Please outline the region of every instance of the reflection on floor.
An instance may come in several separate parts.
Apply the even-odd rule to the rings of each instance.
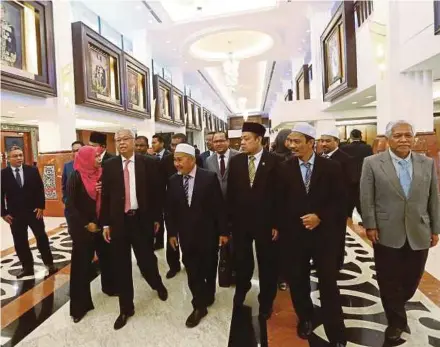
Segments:
[[[95,279],[92,284],[95,307],[79,324],[73,324],[69,316],[68,302],[71,242],[64,228],[49,238],[59,267],[63,267],[55,276],[45,279],[40,259],[36,257],[36,278],[16,281],[13,275],[17,269],[17,260],[14,253],[1,258],[2,273],[1,346],[69,346],[82,347],[133,346],[238,347],[269,346],[273,347],[308,346],[316,347],[327,346],[326,337],[319,319],[320,302],[316,276],[312,275],[313,299],[316,306],[316,328],[309,342],[301,340],[296,336],[296,319],[288,292],[279,292],[274,307],[274,315],[267,323],[258,319],[258,272],[254,277],[252,290],[248,293],[243,310],[232,309],[233,288],[219,288],[215,304],[209,310],[209,314],[196,329],[185,328],[185,321],[191,310],[190,295],[184,270],[171,280],[163,279],[171,294],[167,302],[161,302],[144,281],[135,265],[133,271],[135,282],[135,298],[136,314],[121,331],[115,332],[112,327],[118,313],[117,298],[110,298],[101,293],[99,279]],[[386,322],[378,291],[371,248],[355,233],[348,231],[346,260],[339,282],[343,299],[345,319],[350,346],[382,346]],[[419,290],[407,307],[411,334],[404,333],[401,346],[440,346],[440,309]],[[167,268],[163,249],[158,253],[161,274],[165,275]],[[432,277],[431,286],[439,285]]]

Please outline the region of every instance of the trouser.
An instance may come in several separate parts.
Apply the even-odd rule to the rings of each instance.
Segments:
[[[411,249],[408,240],[403,247],[398,249],[384,246],[379,244],[374,245],[375,264],[382,303],[386,314],[389,326],[404,329],[407,325],[407,317],[405,309],[405,304],[414,294],[419,284],[424,271],[429,249],[415,251]]]
[[[331,239],[316,229],[312,231],[306,230],[299,231],[282,247],[288,247],[283,250],[286,260],[286,269],[289,273],[288,279],[289,283],[292,302],[298,317],[300,321],[312,321],[314,312],[313,304],[311,298],[310,271],[311,270],[310,261],[312,258],[316,268],[319,284],[322,318],[325,331],[328,338],[331,343],[346,341],[345,330],[340,294],[337,284],[338,268],[338,258],[340,254],[338,247],[339,239]]]
[[[103,238],[101,233],[99,233],[99,237],[96,238],[95,243],[95,248],[96,254],[98,258],[100,271],[101,271],[101,287],[103,292],[109,295],[117,293],[117,285],[114,270],[115,266],[114,262],[118,260],[113,258],[111,245],[106,242]]]
[[[125,215],[123,230],[119,230],[119,235],[115,236],[113,232],[111,242],[115,261],[114,264],[116,271],[116,280],[118,285],[120,312],[127,314],[134,310],[134,302],[133,304],[134,293],[132,273],[131,250],[132,247],[140,270],[142,275],[153,290],[157,290],[163,285],[158,268],[157,259],[154,253],[154,241],[153,230],[148,230],[140,223],[139,213],[133,216]]]
[[[15,248],[17,255],[22,265],[23,269],[32,271],[34,262],[28,239],[28,227],[30,227],[36,239],[37,247],[41,255],[43,261],[46,266],[53,265],[53,257],[50,249],[48,237],[45,231],[45,225],[43,219],[37,219],[35,213],[31,211],[28,211],[19,216],[13,216],[13,221],[11,225],[11,230]]]
[[[250,232],[242,231],[238,231],[233,234],[234,240],[234,257],[236,273],[236,294],[242,295],[247,293],[251,287],[251,281],[254,270],[254,265],[253,242],[255,241],[257,261],[258,262],[260,291],[258,298],[260,305],[260,311],[267,311],[271,309],[276,295],[277,289],[278,267],[277,246],[276,242],[271,240],[271,232],[267,231],[267,236],[254,237]]]
[[[177,246],[175,250],[171,247],[171,246],[168,239],[167,241],[166,250],[166,257],[170,270],[178,272],[181,268],[180,261],[180,246]]]
[[[183,262],[186,269],[188,280],[188,285],[192,295],[193,296],[192,303],[194,309],[202,309],[207,307],[207,303],[213,299],[215,295],[216,275],[216,268],[213,273],[213,261],[216,250],[209,247],[204,248],[206,249],[191,249],[187,252],[183,252]]]

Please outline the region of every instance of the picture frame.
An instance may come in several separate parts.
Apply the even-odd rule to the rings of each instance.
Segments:
[[[434,34],[436,35],[440,35],[440,2],[439,0],[435,0],[433,1],[434,9]]]
[[[132,116],[140,118],[151,118],[151,107],[150,84],[150,69],[129,55],[124,53],[123,55],[124,67],[124,80],[125,108],[126,114]]]
[[[309,70],[309,66],[306,64],[301,67],[301,68],[297,74],[295,79],[296,91],[296,100],[306,100],[310,99],[310,83],[309,76],[310,78]]]
[[[198,103],[188,95],[185,95],[184,99],[185,105],[185,112],[187,116],[186,128],[192,130],[202,131],[201,120],[201,107],[199,103]]]
[[[165,80],[159,75],[155,74],[153,77],[153,97],[155,101],[155,120],[163,123],[174,124],[172,93],[173,88],[171,84]]]
[[[53,97],[57,95],[53,16],[53,6],[52,1],[11,1],[1,1],[1,16],[0,55],[2,88],[21,93],[42,97]],[[35,27],[34,34],[26,30],[27,26]],[[32,45],[25,45],[25,41],[32,42]],[[29,37],[25,35],[34,35],[34,37]],[[26,8],[26,16],[23,14]],[[34,11],[32,16],[32,8]]]
[[[82,105],[114,112],[125,113],[125,94],[123,91],[122,66],[123,54],[122,50],[101,36],[82,22],[72,23],[72,33],[73,55],[75,86],[75,101],[77,105]]]
[[[328,102],[334,100],[351,91],[357,87],[356,45],[356,39],[354,15],[354,1],[342,1],[331,20],[321,36],[321,56],[323,64],[322,75],[323,100]]]
[[[181,126],[185,125],[185,115],[184,100],[184,96],[182,91],[173,86],[172,88],[173,118],[175,124],[179,126]]]

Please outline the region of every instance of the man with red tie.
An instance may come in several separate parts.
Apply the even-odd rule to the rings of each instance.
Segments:
[[[134,295],[131,258],[131,248],[133,248],[141,273],[152,289],[157,291],[159,298],[163,301],[167,300],[168,294],[164,286],[158,270],[157,259],[154,253],[154,233],[158,230],[162,207],[156,202],[161,200],[161,186],[157,166],[153,159],[134,153],[135,137],[131,130],[124,129],[117,132],[115,138],[119,156],[110,159],[104,163],[102,179],[102,200],[101,215],[104,239],[112,245],[113,257],[118,260],[115,263],[115,273],[119,291],[120,314],[114,325],[115,330],[122,328],[130,317],[134,315],[134,308],[133,299]]]

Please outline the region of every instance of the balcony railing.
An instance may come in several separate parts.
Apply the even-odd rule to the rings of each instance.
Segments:
[[[371,14],[373,11],[373,1],[369,0],[356,0],[354,4],[355,19],[356,23],[356,27],[359,28],[367,19]]]

